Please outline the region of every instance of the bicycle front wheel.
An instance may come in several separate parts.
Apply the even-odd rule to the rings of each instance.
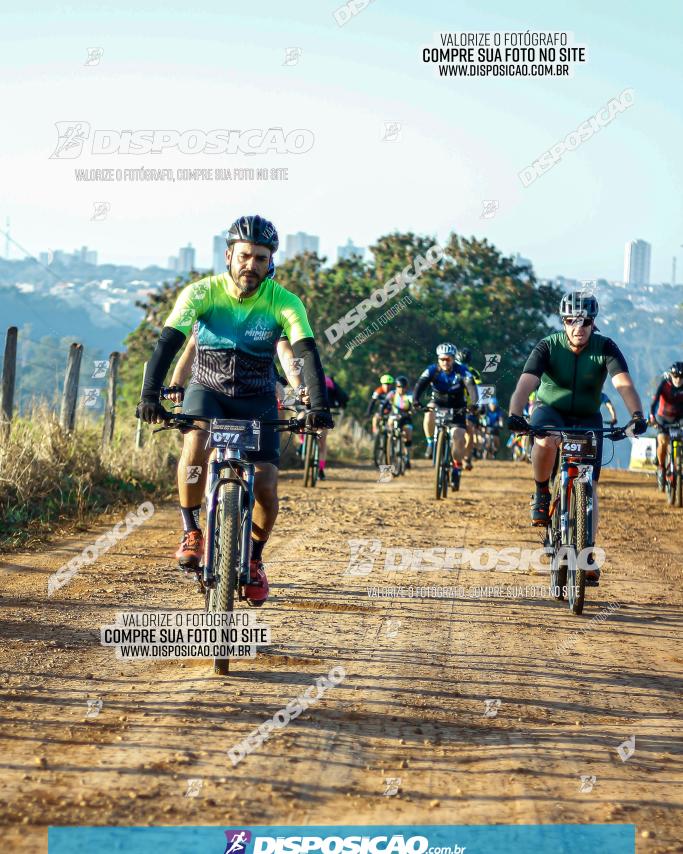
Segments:
[[[214,557],[214,573],[216,577],[216,585],[207,592],[207,612],[233,612],[238,582],[239,551],[240,529],[239,506],[240,484],[235,482],[223,485],[220,489],[217,501],[217,512]],[[214,672],[226,676],[229,672],[229,658],[215,658],[214,663]]]
[[[308,434],[305,438],[304,469],[304,487],[315,487],[317,481],[318,467],[318,443],[317,436]]]
[[[581,552],[589,547],[589,537],[587,529],[587,497],[586,484],[575,480],[573,484],[570,505],[570,529],[572,529],[574,542],[570,546],[568,572],[568,592],[569,604],[574,614],[578,615],[582,613],[584,607],[586,575],[585,569],[578,566],[577,557]]]
[[[675,506],[679,507],[683,507],[683,470],[682,472],[683,466],[681,458],[681,451],[677,440],[674,445],[674,470],[676,474]]]
[[[676,502],[677,494],[679,490],[678,483],[678,475],[673,454],[673,449],[670,443],[666,456],[665,475],[665,488],[669,505],[675,506]]]
[[[436,494],[436,499],[446,498],[448,491],[448,471],[449,467],[448,438],[444,429],[439,431],[436,443],[435,458],[436,476],[435,480]]]

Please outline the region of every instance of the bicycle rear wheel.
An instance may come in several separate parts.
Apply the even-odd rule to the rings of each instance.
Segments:
[[[239,506],[240,485],[236,482],[221,486],[217,500],[214,563],[214,572],[216,576],[216,585],[207,592],[206,600],[207,612],[230,612],[234,610],[235,595],[238,584],[238,576],[240,529]],[[214,672],[223,675],[229,674],[229,659],[215,658],[214,663]]]
[[[575,480],[572,486],[572,492],[570,502],[570,529],[573,533],[573,542],[570,546],[567,584],[569,604],[574,614],[580,615],[584,608],[586,575],[585,569],[578,566],[577,557],[581,552],[589,547],[589,538],[587,528],[587,500],[586,483]]]

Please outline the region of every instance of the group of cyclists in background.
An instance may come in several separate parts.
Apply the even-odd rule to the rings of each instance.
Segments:
[[[173,376],[174,399],[193,418],[263,419],[259,450],[245,457],[254,465],[254,503],[249,580],[243,593],[250,604],[261,605],[269,595],[262,554],[278,514],[279,435],[274,425],[285,383],[300,392],[301,424],[319,435],[318,477],[325,479],[327,430],[335,426],[330,409],[347,405],[348,395],[323,368],[303,302],[276,281],[273,257],[280,243],[274,224],[259,216],[242,216],[232,224],[226,239],[226,271],[192,282],[180,292],[147,365],[137,416],[149,423],[162,423],[169,415],[159,399],[164,380],[176,354],[186,347]],[[481,377],[472,364],[472,352],[447,341],[436,346],[436,360],[425,368],[411,389],[407,375],[382,373],[365,410],[375,436],[388,428],[400,435],[406,469],[414,452],[414,417],[422,412],[427,458],[435,456],[435,434],[447,433],[451,488],[458,489],[462,470],[471,470],[473,457],[498,454],[501,430],[505,424],[514,438],[534,434],[522,452],[530,459],[535,488],[531,500],[531,521],[534,526],[548,526],[551,513],[550,481],[556,470],[563,430],[593,427],[598,448],[592,470],[592,543],[597,529],[597,484],[599,480],[603,430],[601,407],[606,406],[613,429],[617,414],[602,388],[608,374],[630,414],[632,436],[644,433],[648,425],[625,359],[615,342],[597,331],[598,300],[591,294],[576,291],[563,295],[559,309],[562,328],[539,341],[527,359],[511,399],[506,420],[497,399],[480,396]],[[210,451],[196,433],[186,433],[177,475],[184,537],[176,555],[182,567],[198,567],[205,546],[199,518]],[[683,362],[675,362],[661,381],[650,407],[650,422],[657,425],[658,484],[664,488],[670,430],[683,416]],[[202,475],[190,483],[185,473],[189,465],[200,470]],[[280,378],[275,368],[276,355],[286,375]],[[191,368],[191,382],[184,387]]]

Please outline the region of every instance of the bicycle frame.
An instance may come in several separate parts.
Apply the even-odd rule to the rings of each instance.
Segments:
[[[222,485],[236,481],[240,483],[239,505],[241,525],[239,580],[241,585],[248,583],[250,555],[254,481],[255,475],[255,466],[243,458],[239,449],[216,448],[216,457],[211,461],[209,475],[207,479],[206,498],[207,532],[205,542],[205,552],[203,570],[204,583],[207,588],[215,585],[215,575],[213,571],[214,562],[216,509],[219,489]],[[226,470],[230,471],[232,476],[223,476]]]

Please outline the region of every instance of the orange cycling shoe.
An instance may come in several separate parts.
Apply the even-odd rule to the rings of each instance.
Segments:
[[[181,567],[193,569],[199,567],[204,551],[204,538],[200,530],[192,530],[184,532],[181,544],[175,555]]]
[[[245,587],[245,596],[249,605],[253,607],[259,607],[263,605],[267,599],[269,594],[269,586],[262,560],[251,559],[250,564],[250,582]]]

